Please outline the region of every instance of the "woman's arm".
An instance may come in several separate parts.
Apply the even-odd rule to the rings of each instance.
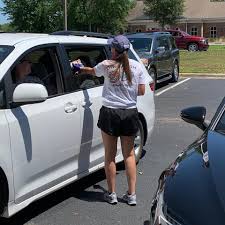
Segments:
[[[139,84],[138,87],[138,96],[144,95],[145,93],[145,84]]]
[[[88,67],[81,67],[79,73],[82,74],[87,74],[96,75],[94,68]]]

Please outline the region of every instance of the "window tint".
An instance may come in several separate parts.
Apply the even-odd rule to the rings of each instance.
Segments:
[[[165,47],[165,50],[169,50],[169,46],[168,39],[166,36],[161,36],[163,37],[158,37],[157,40],[157,47]]]
[[[134,59],[132,60],[138,61],[138,60],[134,54],[130,49],[128,52],[128,58],[130,59]]]
[[[79,59],[80,59],[83,65],[87,67],[93,67],[107,58],[104,50],[104,47],[91,47],[93,46],[88,47],[84,46],[84,47],[69,46],[65,46],[65,49],[69,59],[69,61],[73,61]],[[90,74],[83,74],[81,75],[73,76],[66,82],[71,82],[69,91],[74,91],[78,90],[83,89],[83,90],[95,87],[103,84],[104,82],[104,77],[97,77]]]
[[[222,116],[215,129],[216,131],[225,135],[225,111]]]
[[[4,86],[4,82],[5,81],[1,80],[0,85],[0,109],[6,108],[5,107],[5,95]]]
[[[39,83],[45,86],[48,92],[48,95],[51,96],[57,95],[62,89],[62,84],[60,74],[57,55],[56,50],[53,46],[53,48],[43,48],[35,50],[26,54],[21,58],[19,59],[17,63],[12,70],[11,75],[12,73],[12,80],[15,86],[21,83]]]
[[[130,41],[133,46],[133,48],[136,50],[134,51],[141,52],[150,52],[152,43],[152,39],[150,38],[129,38]]]
[[[170,37],[170,41],[172,48],[172,49],[176,49],[177,47],[175,41],[176,40],[172,37]]]
[[[15,47],[9,46],[0,45],[0,65],[2,63],[7,56],[11,53],[14,48]]]

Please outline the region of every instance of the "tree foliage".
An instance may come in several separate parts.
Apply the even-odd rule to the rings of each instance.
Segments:
[[[102,32],[107,32],[114,33],[124,29],[126,23],[125,19],[128,14],[129,10],[134,6],[135,0],[77,0],[70,0],[68,13],[69,17],[69,27],[73,29],[77,29],[96,30]]]
[[[68,18],[68,30],[84,30],[106,32],[114,33],[124,28],[125,24],[126,24],[125,19],[129,11],[136,1],[137,0],[67,0]],[[12,26],[16,31],[29,32],[50,32],[63,29],[64,21],[64,0],[2,0],[5,6],[0,10],[8,16]]]
[[[166,25],[172,25],[176,23],[179,18],[183,15],[184,9],[184,0],[145,0],[145,13],[151,17],[154,21],[158,22],[161,26],[163,29],[165,26]]]
[[[47,0],[49,1],[43,0],[3,0],[4,6],[1,10],[3,14],[7,14],[12,25],[16,31],[29,32],[50,32],[64,28],[63,27],[63,7],[62,3],[58,0]]]

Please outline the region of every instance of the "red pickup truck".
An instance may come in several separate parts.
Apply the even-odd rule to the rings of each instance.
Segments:
[[[179,30],[171,30],[169,29],[164,31],[171,33],[173,37],[174,37],[178,48],[181,49],[186,49],[190,51],[204,50],[205,51],[208,49],[209,45],[208,46],[208,41],[207,39],[203,37],[195,36],[190,35],[183,31]]]

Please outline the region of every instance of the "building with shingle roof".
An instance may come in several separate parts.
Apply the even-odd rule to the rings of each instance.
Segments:
[[[208,37],[218,37],[225,36],[225,0],[185,0],[185,8],[183,16],[179,19],[177,24],[173,28],[178,28],[187,32],[193,35],[203,36]],[[146,31],[160,28],[158,23],[154,22],[150,16],[144,14],[144,9],[145,5],[143,0],[138,0],[136,6],[130,12],[127,18],[128,24],[128,31],[135,32]]]

